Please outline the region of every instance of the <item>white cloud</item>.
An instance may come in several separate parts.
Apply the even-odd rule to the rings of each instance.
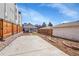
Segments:
[[[73,20],[71,21],[72,20],[67,20],[60,22],[62,23],[66,23],[78,21],[78,19]]]
[[[62,21],[64,22],[60,22],[63,23],[67,23],[71,21]]]
[[[42,24],[44,22],[48,24],[50,22],[52,22],[50,19],[44,16],[40,13],[39,12],[32,9],[22,9],[20,8],[23,13],[22,14],[25,19],[26,17],[26,21],[27,23],[30,22],[34,24]]]
[[[65,15],[73,18],[77,18],[78,12],[69,8],[66,6],[62,4],[56,3],[58,4],[54,3],[52,4],[42,4],[39,6],[48,6],[54,8],[58,8],[59,13],[61,13]]]

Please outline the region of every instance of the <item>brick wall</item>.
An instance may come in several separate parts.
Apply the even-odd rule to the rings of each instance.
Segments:
[[[2,24],[3,22],[2,26],[3,30],[2,28],[2,34],[3,38],[5,38],[12,35],[12,23],[8,22],[9,21],[2,20]]]
[[[13,24],[13,34],[19,33],[18,32],[18,26],[15,24]]]
[[[18,33],[22,31],[22,27],[18,25],[15,24],[3,19],[0,19],[0,38],[2,39],[10,36],[14,34]]]
[[[22,28],[19,24],[18,26],[18,33],[21,32],[22,32]]]
[[[51,29],[40,29],[39,28],[38,33],[46,35],[52,36],[53,31],[52,33],[53,30]]]

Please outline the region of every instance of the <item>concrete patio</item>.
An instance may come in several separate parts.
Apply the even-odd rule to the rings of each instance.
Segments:
[[[36,35],[24,35],[22,36],[21,36],[17,38],[10,44],[0,52],[0,55],[3,56],[18,56],[16,55],[21,56],[19,55],[24,56],[69,56],[57,48],[46,41],[44,40],[40,37]]]

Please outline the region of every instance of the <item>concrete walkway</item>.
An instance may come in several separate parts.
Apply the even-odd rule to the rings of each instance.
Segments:
[[[4,56],[8,55],[7,56],[11,55],[14,56],[18,55],[21,56],[19,55],[26,56],[24,55],[29,56],[69,56],[57,48],[53,46],[49,43],[44,40],[40,37],[35,35],[28,35],[26,36],[21,36],[17,38],[9,45],[0,52],[0,55]]]

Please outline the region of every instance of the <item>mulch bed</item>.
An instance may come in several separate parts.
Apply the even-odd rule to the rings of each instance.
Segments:
[[[45,40],[49,42],[49,43],[53,45],[67,54],[71,56],[79,56],[79,42],[74,41],[70,41],[70,40],[56,37],[52,36],[54,37],[47,36],[40,34],[36,33],[38,34],[34,34],[37,35],[41,37]]]

